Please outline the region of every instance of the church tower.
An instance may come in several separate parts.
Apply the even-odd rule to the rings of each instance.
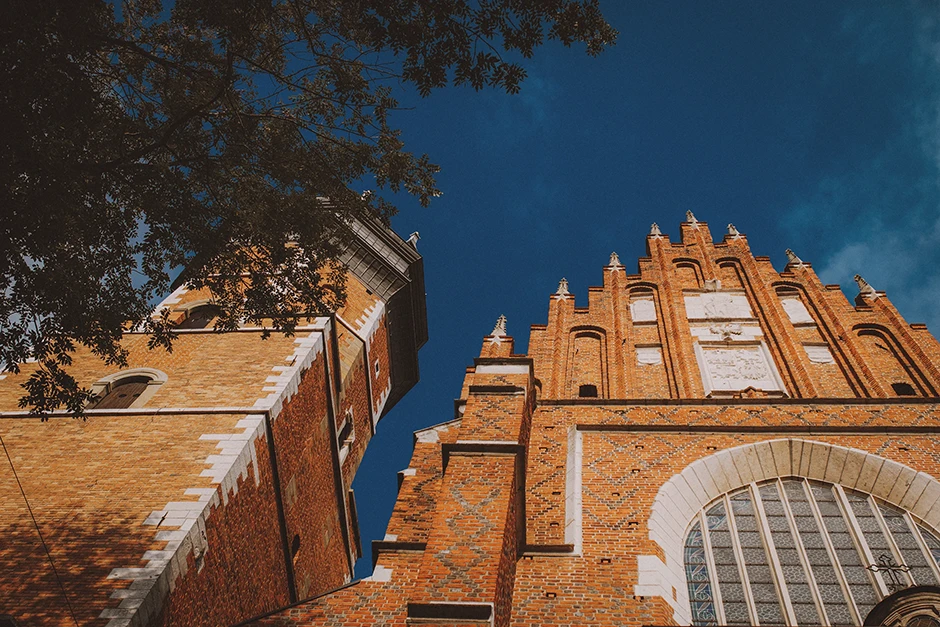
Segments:
[[[505,318],[499,319],[467,373],[452,419],[417,432],[411,466],[400,473],[400,489],[385,539],[373,544],[374,573],[370,579],[251,622],[255,625],[653,625],[940,625],[940,435],[940,346],[924,325],[905,322],[886,295],[856,276],[860,292],[852,304],[836,285],[823,285],[809,264],[789,250],[787,267],[778,272],[767,257],[753,256],[745,236],[730,224],[720,242],[689,212],[675,243],[654,224],[637,274],[629,274],[615,253],[603,270],[603,285],[588,289],[588,303],[579,305],[564,278],[549,299],[547,324],[532,325],[527,354],[515,354]]]
[[[348,584],[361,551],[352,481],[377,423],[418,380],[417,350],[427,341],[423,262],[412,239],[407,242],[377,222],[355,222],[342,260],[348,269],[346,306],[328,315],[299,322],[294,337],[275,333],[265,340],[263,328],[248,325],[227,333],[214,332],[212,294],[179,287],[156,308],[169,311],[179,333],[172,352],[147,349],[148,335],[132,332],[124,334],[129,366],[121,371],[85,351],[77,351],[69,373],[98,396],[81,421],[57,412],[44,422],[17,407],[24,381],[36,366],[23,363],[21,374],[0,376],[0,626],[224,626]]]

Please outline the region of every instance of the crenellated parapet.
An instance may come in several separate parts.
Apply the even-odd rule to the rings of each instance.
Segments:
[[[940,372],[936,365],[940,347],[923,325],[907,323],[885,296],[859,277],[860,293],[852,305],[838,286],[824,285],[809,264],[787,249],[788,264],[782,271],[775,270],[768,257],[752,254],[746,236],[730,223],[721,241],[714,241],[707,223],[699,221],[690,211],[681,225],[679,242],[674,242],[654,223],[646,240],[647,256],[639,259],[637,274],[628,274],[615,252],[603,270],[603,286],[589,288],[587,307],[578,306],[564,278],[550,299],[547,325],[533,325],[528,350],[546,398],[658,399],[673,398],[887,398],[901,396],[935,397],[940,387]]]

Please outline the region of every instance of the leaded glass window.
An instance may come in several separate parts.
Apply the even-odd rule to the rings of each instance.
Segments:
[[[874,498],[870,495],[830,484],[798,478],[784,478],[749,485],[718,498],[703,509],[691,523],[684,547],[685,568],[694,625],[861,625],[872,608],[889,593],[914,585],[940,585],[940,539],[909,513]]]

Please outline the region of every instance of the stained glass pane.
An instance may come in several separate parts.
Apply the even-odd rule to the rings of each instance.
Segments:
[[[846,491],[846,495],[859,526],[877,564],[889,564],[898,565],[897,558],[891,549],[872,508],[871,501],[866,495],[851,491]],[[878,572],[888,587],[889,592],[894,592],[910,585],[910,579],[907,574],[898,570],[891,569]]]
[[[940,565],[940,542],[934,534],[921,525],[916,525],[929,550],[934,560]]]
[[[758,620],[762,625],[775,624],[785,624],[778,594],[762,539],[758,530],[759,524],[757,520],[753,503],[749,492],[745,491],[731,496],[731,506],[753,598]]]
[[[706,519],[716,572],[716,576],[722,599],[722,604],[727,625],[750,625],[751,621],[747,609],[743,587],[737,565],[737,561],[734,555],[725,507],[723,502],[718,502],[706,512]]]
[[[879,509],[888,528],[900,552],[904,564],[910,568],[910,573],[916,585],[932,585],[938,583],[932,569],[929,565],[918,541],[905,516],[900,510],[885,504],[879,504]]]
[[[812,569],[818,593],[827,615],[828,624],[839,625],[852,625],[854,621],[842,587],[839,582],[836,572],[813,513],[803,482],[799,480],[788,479],[783,481],[784,488],[797,531]],[[791,590],[791,600],[795,596]]]
[[[799,625],[820,625],[821,621],[813,597],[787,517],[784,505],[780,497],[776,483],[771,483],[760,486],[759,491],[777,555],[788,591],[789,597]]]
[[[846,522],[835,498],[834,489],[831,485],[812,482],[811,491],[823,519],[823,525],[834,547],[838,560],[859,612],[862,617],[866,616],[879,600],[873,583],[851,536]],[[830,617],[830,622],[835,624],[835,619]]]
[[[685,547],[685,559],[688,587],[694,625],[709,626],[718,624],[712,594],[701,527],[699,522],[694,524],[687,537]]]

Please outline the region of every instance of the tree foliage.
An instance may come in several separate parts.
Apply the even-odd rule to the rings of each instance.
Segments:
[[[386,220],[396,209],[380,192],[406,190],[426,206],[438,192],[433,178],[438,169],[426,156],[409,153],[388,117],[397,107],[392,88],[406,82],[423,95],[450,84],[518,91],[526,74],[519,64],[503,56],[528,57],[547,39],[584,44],[592,56],[614,42],[617,32],[605,22],[594,0],[113,0],[12,0],[0,16],[0,118],[7,122],[0,136],[0,281],[0,366],[15,373],[29,357],[38,361],[20,404],[44,413],[62,406],[79,413],[88,396],[67,372],[71,353],[81,344],[116,367],[127,362],[119,341],[129,325],[150,331],[150,345],[172,349],[173,332],[167,316],[152,317],[151,302],[170,288],[171,269],[183,266],[193,287],[209,286],[221,308],[220,331],[267,319],[273,329],[290,333],[298,319],[336,308],[344,298],[343,270],[335,262],[351,218],[369,216]],[[363,194],[357,185],[380,190]]]

